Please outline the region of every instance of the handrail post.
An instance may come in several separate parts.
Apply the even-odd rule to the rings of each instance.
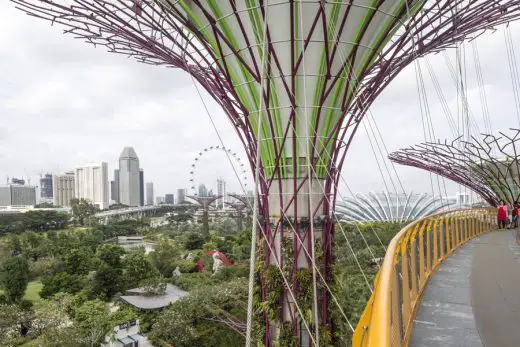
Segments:
[[[408,237],[406,237],[401,247],[401,254],[402,266],[401,270],[402,274],[402,293],[403,301],[402,314],[403,324],[407,324],[409,318],[410,312],[410,286],[408,265],[408,256],[407,252],[408,246]]]
[[[440,259],[444,259],[445,255],[445,248],[446,236],[445,238],[446,232],[446,227],[444,219],[444,216],[443,216],[441,217],[440,218],[440,222],[439,231],[440,229],[439,237],[440,249],[440,253],[439,257]]]
[[[439,250],[438,239],[440,231],[438,225],[439,217],[437,217],[434,222],[433,229],[433,262],[431,272],[433,268],[436,268],[439,263],[439,259],[438,250]]]

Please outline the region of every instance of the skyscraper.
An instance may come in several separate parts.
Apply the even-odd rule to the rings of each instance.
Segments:
[[[154,203],[154,197],[153,182],[147,182],[146,185],[146,205],[153,205]]]
[[[119,158],[119,200],[121,204],[132,206],[140,206],[141,197],[140,196],[141,189],[140,188],[140,177],[139,160],[133,147],[124,147],[124,148]]]
[[[159,196],[157,197],[156,198],[156,204],[158,205],[164,203],[164,198],[163,196]]]
[[[177,192],[177,204],[181,204],[185,202],[185,196],[186,194],[185,189],[178,189]]]
[[[75,197],[75,179],[74,172],[68,172],[63,175],[53,175],[53,202],[54,206],[71,207],[70,201]]]
[[[115,180],[111,181],[111,200],[115,202],[116,203],[120,203],[119,185],[120,185],[119,173],[119,169],[115,169],[114,172],[114,179]]]
[[[140,196],[139,203],[140,203],[139,206],[144,206],[145,193],[144,192],[145,188],[144,183],[144,173],[143,169],[140,169],[139,176],[139,198]]]
[[[89,164],[77,167],[75,171],[75,196],[78,198],[83,198],[88,200],[98,207],[100,209],[106,209],[109,205],[109,195],[108,172],[108,164],[102,161],[101,163]]]
[[[53,178],[52,174],[47,173],[46,175],[40,178],[40,197],[45,200],[49,200],[53,199]]]
[[[204,197],[208,196],[208,191],[205,185],[204,184],[200,184],[198,188],[198,194],[200,197]]]
[[[165,194],[164,201],[167,204],[174,204],[174,194]]]
[[[219,208],[223,209],[225,205],[226,197],[226,183],[224,179],[222,178],[218,178],[217,181],[217,195],[222,196],[222,198],[219,198],[217,201],[217,208]]]

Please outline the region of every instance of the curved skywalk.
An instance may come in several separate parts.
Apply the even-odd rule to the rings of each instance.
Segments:
[[[498,347],[509,347],[520,346],[520,246],[516,243],[514,233],[508,230],[490,232],[472,240],[458,250],[441,264],[427,285],[414,321],[409,346],[445,346],[470,347],[475,346]]]

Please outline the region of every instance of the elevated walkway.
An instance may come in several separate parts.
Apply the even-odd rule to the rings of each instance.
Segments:
[[[406,226],[390,242],[381,268],[374,282],[374,290],[354,332],[352,343],[354,347],[457,346],[513,347],[520,346],[520,246],[516,243],[517,236],[516,231],[506,230],[498,231],[496,224],[496,211],[491,208],[446,211],[420,219]]]
[[[430,279],[423,294],[413,322],[409,346],[486,346],[499,347],[520,346],[520,248],[515,240],[516,235],[511,231],[493,231],[477,237],[465,244],[450,257],[443,261]]]

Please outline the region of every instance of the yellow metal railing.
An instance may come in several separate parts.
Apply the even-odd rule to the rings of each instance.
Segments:
[[[415,312],[419,305],[420,298],[428,280],[441,262],[452,254],[456,249],[469,240],[491,229],[496,223],[496,211],[490,208],[451,211],[429,216],[418,220],[408,225],[393,238],[389,245],[381,268],[375,280],[373,293],[359,321],[354,334],[352,343],[353,347],[388,347],[407,346],[410,335]]]

